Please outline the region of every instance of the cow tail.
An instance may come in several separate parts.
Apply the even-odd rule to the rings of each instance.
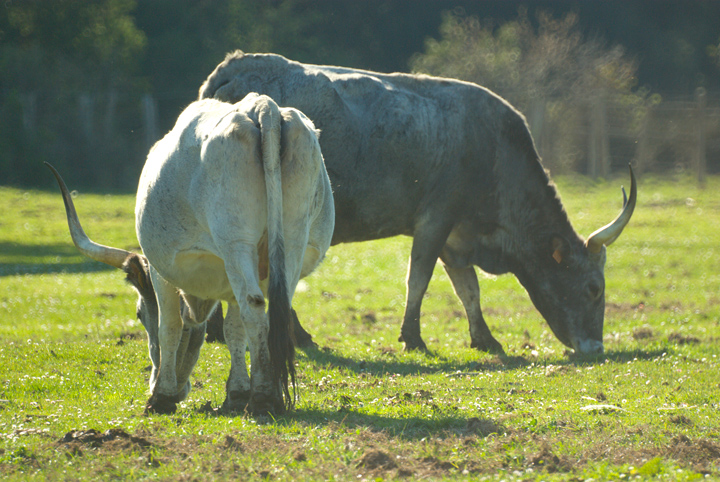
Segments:
[[[287,287],[286,274],[283,223],[283,206],[280,158],[281,134],[281,116],[278,106],[267,97],[266,102],[260,109],[259,121],[261,133],[261,148],[267,196],[268,222],[268,250],[269,278],[268,299],[269,336],[268,343],[271,363],[275,380],[279,380],[283,392],[285,409],[293,408],[296,397],[296,386],[294,361],[295,351],[291,333],[292,327],[291,306]],[[289,381],[294,391],[291,398],[289,389]]]

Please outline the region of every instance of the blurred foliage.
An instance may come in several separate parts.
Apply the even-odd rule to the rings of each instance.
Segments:
[[[136,6],[134,0],[102,0],[91,2],[80,0],[47,1],[29,0],[20,2],[6,2],[0,13],[0,184],[38,185],[43,160],[53,162],[61,169],[71,165],[74,175],[70,179],[87,179],[105,186],[112,185],[121,164],[113,166],[101,160],[118,161],[132,152],[132,144],[123,135],[113,132],[101,139],[94,135],[96,119],[92,106],[101,100],[110,112],[104,112],[111,119],[118,117],[116,97],[112,97],[109,92],[127,92],[146,87],[139,76],[140,58],[147,44],[146,35],[136,27],[132,14]],[[117,132],[128,132],[133,126],[118,126]]]
[[[0,40],[2,44],[2,88],[21,87],[25,90],[36,88],[49,89],[55,87],[65,90],[76,89],[103,88],[125,82],[131,83],[138,73],[139,61],[147,42],[145,34],[137,28],[132,14],[136,6],[135,0],[102,0],[91,2],[80,0],[68,0],[48,2],[41,0],[27,0],[20,2],[5,2],[5,8],[0,9]]]
[[[411,61],[412,71],[438,74],[473,81],[505,96],[518,106],[528,108],[532,100],[538,97],[549,99],[569,99],[600,90],[623,94],[630,92],[636,85],[636,63],[627,57],[620,46],[608,48],[598,41],[584,39],[578,28],[578,17],[573,13],[557,19],[542,11],[537,16],[537,27],[529,20],[526,9],[521,11],[517,19],[498,25],[492,20],[482,22],[476,17],[457,12],[446,13],[440,29],[441,40],[430,39],[426,41],[425,53],[415,55]]]
[[[560,0],[417,0],[411,3],[394,0],[96,0],[5,0],[0,7],[0,185],[53,186],[52,176],[38,175],[43,160],[53,161],[73,186],[105,190],[133,190],[151,140],[171,128],[182,108],[195,99],[200,84],[230,50],[274,52],[302,62],[341,65],[385,72],[414,69],[471,79],[499,92],[527,113],[527,105],[540,94],[549,99],[548,114],[569,124],[578,123],[562,109],[562,105],[599,86],[630,104],[647,101],[644,88],[690,93],[698,86],[713,87],[720,78],[717,23],[705,20],[720,15],[720,2],[662,3],[661,9],[651,0],[580,2]],[[628,48],[607,47],[600,37]],[[643,52],[640,58],[625,52]]]
[[[718,68],[720,68],[720,40],[719,38],[717,45],[713,44],[708,46],[707,49],[708,56],[714,60]]]
[[[578,27],[578,17],[571,12],[558,19],[545,12],[538,12],[534,23],[522,8],[517,18],[498,25],[494,20],[482,21],[474,16],[467,16],[461,9],[446,13],[440,28],[440,39],[427,39],[424,53],[415,54],[410,61],[413,72],[462,79],[482,85],[506,98],[521,111],[531,116],[540,114],[543,131],[551,130],[553,143],[551,156],[546,156],[546,163],[555,167],[578,169],[578,160],[587,142],[586,128],[578,132],[577,126],[582,124],[594,102],[610,103],[622,109],[622,121],[633,131],[639,131],[647,108],[651,104],[649,92],[645,89],[637,89],[637,62],[630,58],[621,46],[606,46],[603,41],[584,38]],[[531,118],[531,126],[540,129]]]

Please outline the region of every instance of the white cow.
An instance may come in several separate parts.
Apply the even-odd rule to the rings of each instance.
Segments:
[[[196,101],[181,114],[174,128],[152,148],[139,181],[136,206],[136,231],[144,256],[92,243],[82,231],[69,195],[56,172],[64,197],[73,241],[87,256],[123,269],[139,293],[138,316],[147,330],[153,369],[147,410],[164,413],[174,412],[177,402],[185,398],[190,388],[189,378],[204,338],[206,320],[221,299],[229,303],[224,332],[232,358],[224,411],[247,410],[252,413],[279,413],[293,405],[295,374],[290,312],[292,298],[299,279],[309,274],[320,263],[330,244],[334,226],[333,197],[313,123],[298,110],[278,107],[270,97],[251,93],[235,105],[215,100]],[[250,347],[251,377],[246,370],[245,347]],[[265,312],[265,296],[270,304]]]

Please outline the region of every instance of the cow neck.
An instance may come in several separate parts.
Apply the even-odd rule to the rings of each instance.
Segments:
[[[505,141],[497,150],[495,173],[497,177],[497,199],[500,215],[500,220],[507,238],[503,244],[507,249],[517,253],[537,250],[537,246],[545,246],[552,236],[560,235],[572,244],[582,242],[570,223],[566,212],[558,195],[556,186],[549,178],[541,163],[526,124],[521,116],[517,114],[516,118],[505,124],[503,131]]]

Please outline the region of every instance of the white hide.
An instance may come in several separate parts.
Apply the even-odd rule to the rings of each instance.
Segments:
[[[226,341],[231,352],[231,368],[227,388],[228,394],[252,391],[266,394],[278,393],[268,363],[268,316],[265,310],[268,283],[267,274],[268,199],[282,202],[271,214],[270,223],[279,230],[280,242],[284,242],[285,279],[290,303],[299,279],[309,274],[321,261],[330,244],[334,223],[334,210],[331,190],[313,123],[296,109],[280,108],[267,96],[250,94],[235,105],[210,99],[194,102],[180,115],[175,126],[150,152],[139,182],[136,206],[136,226],[138,239],[148,261],[159,308],[160,365],[157,380],[150,380],[153,396],[173,398],[186,386],[190,370],[179,370],[180,360],[176,359],[184,325],[204,322],[218,300],[227,301],[229,306],[225,324]],[[252,377],[248,377],[245,361],[245,344],[251,349]],[[184,298],[190,315],[181,317],[181,304],[179,294]],[[273,124],[260,131],[262,117],[273,118]],[[263,165],[263,158],[272,165]]]

